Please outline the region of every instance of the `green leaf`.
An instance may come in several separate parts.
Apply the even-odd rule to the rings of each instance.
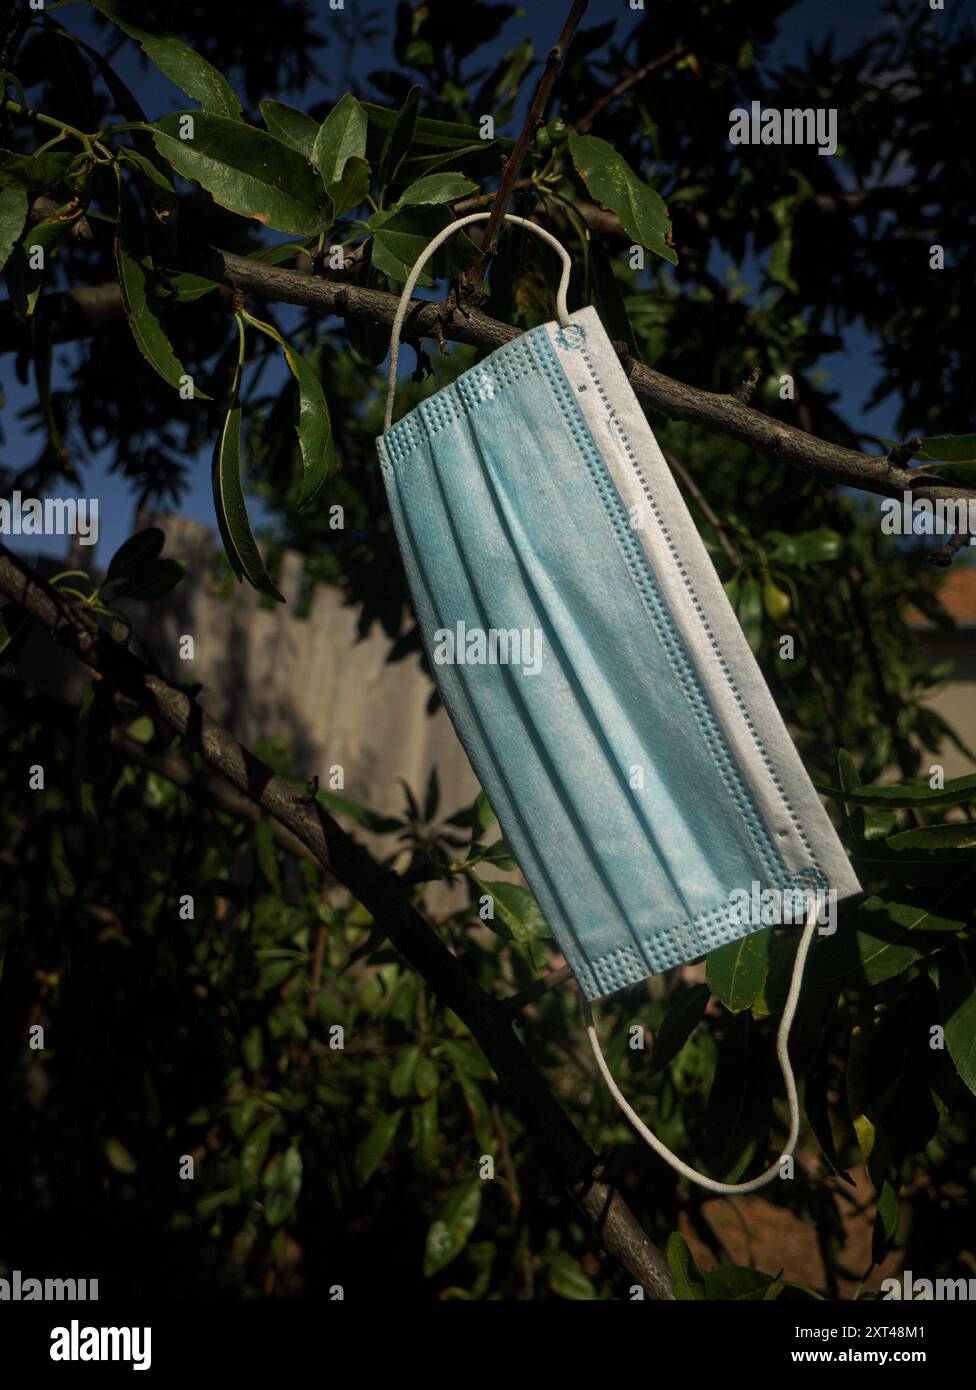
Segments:
[[[945,463],[958,463],[962,464],[976,462],[976,434],[952,436],[934,436],[924,437],[922,441],[923,448],[914,457],[920,461],[939,461]]]
[[[434,236],[454,220],[445,208],[430,207],[425,209],[395,209],[371,215],[368,225],[373,233],[372,262],[376,268],[399,282],[405,282],[414,264]],[[420,280],[424,284],[432,284],[432,278],[451,276],[477,263],[482,255],[465,233],[453,237],[435,253]]]
[[[889,1169],[922,1150],[936,1131],[939,1116],[932,1098],[931,1083],[937,1054],[931,1048],[931,1029],[938,1007],[937,991],[927,975],[919,974],[875,1016],[863,1018],[852,1036],[846,1075],[850,1112],[872,1180],[878,1185]]]
[[[532,946],[545,938],[548,934],[545,920],[533,894],[526,888],[518,884],[503,881],[485,882],[469,871],[469,875],[480,893],[493,899],[495,912],[494,923],[497,931],[501,927],[500,934],[523,945]]]
[[[852,790],[856,790],[861,784],[860,776],[853,758],[847,749],[840,748],[837,755],[838,777],[841,785],[845,793]]]
[[[337,183],[342,179],[347,160],[354,157],[363,158],[366,152],[367,124],[366,116],[359,102],[351,93],[347,93],[337,103],[322,122],[315,137],[311,159],[312,163],[319,169],[327,186]]]
[[[579,1262],[567,1252],[558,1249],[547,1257],[549,1289],[559,1297],[571,1301],[592,1301],[597,1299],[597,1291],[593,1283],[580,1266]]]
[[[477,189],[477,184],[460,174],[447,172],[421,177],[410,184],[397,201],[396,206],[427,205],[447,203],[464,197]]]
[[[405,1049],[398,1060],[390,1080],[390,1092],[397,1099],[403,1099],[410,1093],[413,1087],[414,1074],[420,1057],[420,1050],[418,1046],[414,1045]]]
[[[663,1022],[654,1038],[651,1056],[650,1075],[660,1072],[679,1053],[704,1015],[711,993],[709,986],[705,984],[697,984],[692,987],[680,990],[671,1001]]]
[[[918,848],[923,849],[976,848],[976,821],[968,821],[926,826],[899,832],[889,836],[886,841],[890,847],[897,850]],[[976,872],[976,856],[974,856],[974,872]]]
[[[423,1057],[418,1061],[413,1080],[416,1092],[419,1097],[425,1100],[431,1096],[438,1090],[440,1082],[439,1073],[436,1064],[429,1058]]]
[[[115,580],[139,570],[160,555],[165,541],[164,531],[155,527],[149,527],[139,531],[125,541],[112,556],[106,572],[105,583]]]
[[[259,1026],[255,1025],[246,1032],[241,1040],[241,1050],[245,1063],[252,1072],[256,1072],[260,1069],[263,1058],[263,1036]]]
[[[433,1095],[414,1108],[411,1113],[412,1127],[411,1147],[415,1150],[417,1168],[430,1175],[436,1174],[438,1169],[438,1155],[441,1141],[437,1095]]]
[[[472,846],[478,843],[486,831],[496,823],[496,818],[484,790],[479,788],[479,792],[473,804],[471,811],[471,842]]]
[[[704,1274],[704,1297],[708,1300],[737,1301],[766,1301],[776,1297],[782,1285],[781,1277],[773,1278],[753,1268],[724,1265],[716,1265]]]
[[[160,301],[155,271],[139,209],[123,181],[119,179],[119,212],[115,245],[116,258],[125,313],[134,338],[141,353],[162,378],[176,390],[181,390],[190,374],[174,353],[160,317]],[[194,396],[206,400],[212,398],[194,385]]]
[[[103,1150],[106,1158],[110,1165],[115,1171],[128,1175],[135,1173],[138,1169],[138,1163],[126,1147],[113,1135],[104,1140]]]
[[[239,1165],[240,1179],[240,1190],[244,1193],[253,1192],[257,1186],[261,1171],[267,1158],[271,1134],[281,1126],[281,1117],[276,1114],[261,1122],[247,1137],[242,1147]]]
[[[921,952],[942,944],[929,938],[931,933],[959,933],[973,914],[973,898],[968,879],[952,879],[941,892],[930,884],[915,888],[905,886],[887,887],[883,895],[873,895],[845,912],[841,929],[818,943],[808,965],[808,977],[812,986],[833,988],[857,980],[874,986],[902,973],[918,959]]]
[[[427,1235],[423,1269],[426,1277],[430,1277],[446,1267],[461,1253],[477,1223],[481,1207],[482,1185],[478,1178],[450,1190],[439,1217],[432,1222]]]
[[[891,1182],[886,1179],[881,1184],[878,1196],[878,1205],[872,1240],[872,1260],[877,1264],[882,1262],[896,1231],[899,1212],[899,1204],[897,1191]]]
[[[440,1039],[437,1044],[449,1056],[456,1067],[475,1079],[484,1080],[492,1079],[495,1073],[491,1064],[480,1047],[469,1037],[461,1042],[451,1039]]]
[[[168,557],[154,560],[141,567],[137,572],[124,576],[118,580],[118,587],[113,594],[113,598],[126,598],[147,602],[157,600],[169,594],[183,578],[185,573],[185,562],[177,559]]]
[[[420,146],[450,150],[464,146],[475,146],[479,148],[484,144],[496,143],[507,151],[514,148],[515,141],[507,137],[497,137],[496,142],[481,142],[479,126],[443,121],[421,116],[417,118],[414,134],[414,143]],[[399,117],[400,113],[393,109],[372,103],[361,103],[366,113],[369,124],[387,133],[391,131]]]
[[[773,201],[769,209],[779,229],[779,235],[772,247],[767,268],[767,272],[770,278],[795,293],[799,287],[788,271],[792,254],[792,231],[793,213],[796,201],[795,195],[790,194]]]
[[[267,98],[258,104],[269,132],[276,139],[302,154],[306,160],[312,161],[312,153],[320,125],[310,116],[289,104]]]
[[[673,264],[677,264],[677,255],[668,241],[671,225],[665,204],[657,192],[639,178],[626,161],[610,143],[597,137],[572,133],[569,137],[570,150],[576,170],[594,200],[618,215],[626,233],[635,241]]]
[[[403,1113],[402,1108],[395,1111],[382,1114],[375,1122],[357,1149],[354,1162],[355,1173],[361,1183],[368,1182],[380,1165],[390,1148],[396,1135]]]
[[[359,804],[337,794],[320,788],[316,794],[316,800],[332,813],[348,815],[373,833],[382,834],[401,829],[404,823],[398,818],[384,817]]]
[[[315,502],[335,464],[335,453],[329,409],[316,369],[312,362],[295,351],[273,326],[244,312],[244,319],[279,344],[298,387],[298,414],[296,430],[303,463],[303,478],[298,503],[298,510],[304,510]]]
[[[964,849],[893,849],[884,843],[863,841],[853,843],[850,852],[852,866],[863,884],[878,884],[885,879],[894,884],[933,885],[938,886],[945,882],[947,874],[954,875],[972,868],[973,860],[971,851]]]
[[[225,1205],[237,1205],[240,1201],[240,1191],[236,1187],[221,1190],[215,1193],[210,1193],[198,1200],[196,1204],[197,1214],[203,1219],[208,1220],[216,1210]]]
[[[738,1013],[751,1007],[762,992],[768,971],[771,933],[768,928],[751,934],[712,951],[708,956],[706,978],[709,987],[732,1013]]]
[[[937,479],[942,478],[954,485],[970,488],[976,487],[976,462],[967,461],[958,462],[945,462],[934,464],[921,464],[916,471],[918,475],[927,475]]]
[[[6,150],[0,150],[0,187],[18,187],[27,192],[45,191],[52,188],[64,179],[69,168],[75,162],[76,156],[66,152],[46,151],[32,155],[19,154]]]
[[[815,784],[818,790],[826,794],[865,804],[877,804],[889,807],[907,807],[936,805],[945,806],[976,800],[976,773],[948,780],[941,789],[929,787],[928,783],[879,785],[860,785],[854,790],[838,788],[824,784]]]
[[[12,250],[6,263],[6,274],[8,287],[16,312],[29,317],[33,315],[51,259],[83,213],[83,207],[75,204],[66,204],[49,217],[36,224]],[[40,248],[43,264],[31,265],[32,253]]]
[[[821,528],[816,530],[802,533],[792,538],[797,548],[799,564],[811,564],[824,563],[835,559],[842,553],[844,546],[843,538],[836,532],[828,528]]]
[[[96,9],[139,43],[149,59],[174,83],[208,112],[230,118],[240,118],[241,110],[239,99],[223,75],[195,50],[160,25],[146,10],[145,6],[128,0],[90,0]]]
[[[534,49],[532,39],[526,39],[509,52],[478,94],[477,110],[492,110],[496,126],[503,124],[510,118],[521,81],[532,64]]]
[[[212,465],[212,482],[217,522],[228,559],[239,580],[246,578],[256,590],[280,601],[285,602],[267,571],[250,529],[240,476],[240,446],[242,411],[239,396],[244,354],[244,323],[238,316],[239,350],[228,413],[214,449]]]
[[[971,952],[961,945],[955,945],[939,957],[939,1001],[940,1015],[944,1025],[946,1046],[961,1079],[972,1092],[976,1093],[976,973],[973,968]]]
[[[683,1301],[702,1300],[706,1297],[704,1280],[684,1237],[680,1232],[674,1232],[669,1239],[666,1249],[666,1255],[673,1282],[675,1298]]]
[[[147,192],[151,205],[163,221],[173,216],[177,207],[177,196],[174,184],[167,171],[136,150],[121,146],[118,152],[122,160],[131,165],[137,172]]]
[[[336,216],[359,206],[366,201],[369,192],[370,178],[370,166],[364,158],[353,156],[347,160],[342,179],[328,186],[328,190],[333,200]]]
[[[128,736],[137,742],[144,744],[151,742],[155,731],[152,719],[147,715],[141,715],[125,728]]]
[[[317,173],[304,157],[270,135],[243,122],[219,116],[190,112],[170,115],[157,122],[153,136],[158,150],[184,178],[200,183],[219,205],[277,230],[313,235],[327,231],[333,220],[333,204]],[[192,138],[181,139],[179,133],[183,118],[193,119]]]
[[[410,88],[404,102],[386,136],[382,148],[379,163],[379,183],[384,189],[392,183],[400,166],[413,140],[418,120],[421,88],[418,84]]]
[[[301,1190],[303,1164],[298,1146],[290,1145],[283,1153],[279,1154],[265,1173],[264,1183],[266,1191],[264,1210],[266,1221],[273,1226],[281,1225],[295,1210]]]
[[[0,189],[0,269],[4,266],[23,229],[27,215],[28,202],[27,195],[23,188],[11,185]]]
[[[753,652],[758,651],[762,641],[762,617],[763,613],[762,592],[758,579],[753,575],[745,575],[742,580],[735,606],[737,615],[745,636]]]
[[[495,1139],[491,1115],[486,1100],[476,1080],[463,1069],[459,1064],[455,1063],[454,1072],[461,1090],[473,1124],[476,1138],[483,1151],[490,1149]]]

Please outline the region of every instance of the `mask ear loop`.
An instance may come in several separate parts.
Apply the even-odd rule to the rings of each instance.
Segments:
[[[793,1155],[799,1132],[799,1107],[796,1083],[788,1054],[788,1039],[798,1003],[804,968],[817,923],[817,906],[815,902],[811,909],[798,945],[790,986],[778,1029],[776,1047],[777,1057],[785,1085],[790,1116],[790,1126],[786,1145],[776,1162],[755,1179],[742,1183],[724,1183],[699,1174],[664,1145],[644,1123],[621,1093],[610,1072],[598,1039],[589,1002],[584,997],[583,1006],[586,1029],[597,1064],[614,1100],[645,1142],[678,1173],[711,1192],[719,1194],[746,1194],[760,1189],[779,1176],[782,1160]]]
[[[490,211],[471,214],[451,223],[435,236],[417,259],[404,286],[392,326],[384,427],[385,434],[392,425],[401,330],[410,306],[411,296],[424,267],[443,242],[464,226],[480,221],[485,221],[491,216]],[[557,312],[560,323],[564,325],[569,321],[567,294],[572,263],[569,253],[553,235],[533,222],[513,214],[505,214],[504,221],[522,226],[534,233],[555,248],[562,260],[562,270],[556,296]]]

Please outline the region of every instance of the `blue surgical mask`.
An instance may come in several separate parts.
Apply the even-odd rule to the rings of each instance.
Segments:
[[[514,854],[583,992],[591,1041],[614,1096],[648,1141],[684,1174],[716,1191],[750,1191],[778,1174],[778,1164],[748,1184],[716,1184],[683,1164],[652,1136],[616,1089],[601,1053],[588,1004],[760,929],[741,903],[753,891],[855,894],[860,887],[783,722],[698,533],[598,316],[591,307],[569,315],[565,299],[571,261],[562,246],[534,223],[508,217],[551,244],[564,260],[554,321],[510,341],[392,425],[398,340],[413,288],[426,261],[449,234],[488,215],[481,212],[452,223],[426,248],[405,286],[394,326],[385,429],[377,444],[382,472],[424,642],[445,706]],[[793,996],[780,1028],[780,1056],[791,1106],[791,1152],[798,1121],[785,1044],[817,915],[810,910],[797,956]]]

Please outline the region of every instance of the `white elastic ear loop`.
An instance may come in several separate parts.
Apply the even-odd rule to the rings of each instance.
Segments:
[[[817,903],[811,909],[798,945],[790,986],[777,1034],[776,1052],[786,1089],[790,1118],[790,1126],[786,1145],[777,1161],[756,1178],[744,1183],[723,1183],[699,1174],[664,1145],[649,1129],[635,1112],[618,1088],[609,1070],[596,1033],[589,1002],[584,999],[584,1014],[588,1036],[598,1066],[614,1100],[646,1143],[676,1171],[709,1191],[720,1194],[746,1194],[761,1188],[779,1176],[782,1160],[793,1155],[799,1132],[799,1107],[796,1083],[788,1055],[788,1038],[798,1003],[804,966],[817,924]]]
[[[392,422],[401,329],[410,305],[411,296],[425,265],[445,240],[468,224],[486,220],[491,216],[490,212],[480,212],[468,215],[450,224],[434,237],[418,258],[409,275],[402,292],[392,327],[388,384],[384,422],[384,433],[390,429]],[[554,236],[533,222],[513,214],[504,214],[504,220],[524,227],[533,232],[556,249],[562,259],[562,271],[556,296],[557,312],[560,323],[565,324],[568,320],[567,294],[572,262],[568,252]]]

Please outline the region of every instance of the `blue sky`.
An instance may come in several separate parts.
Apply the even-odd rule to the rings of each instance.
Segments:
[[[771,55],[773,61],[800,57],[808,40],[821,41],[828,29],[835,32],[837,49],[844,50],[891,22],[876,3],[865,0],[801,0]],[[892,435],[897,402],[887,401],[868,414],[862,408],[877,377],[869,335],[859,331],[847,333],[844,351],[822,362],[830,374],[829,384],[840,392],[838,408],[855,427],[875,434]],[[84,470],[84,495],[99,497],[101,537],[97,554],[102,565],[131,531],[134,499],[122,481],[108,472],[106,457],[97,457]],[[487,60],[495,59],[529,36],[539,57],[553,44],[567,9],[566,0],[530,0],[522,16],[511,19],[498,39],[484,50]],[[37,453],[37,436],[26,435],[17,416],[35,397],[31,382],[26,389],[16,380],[13,355],[0,356],[0,380],[5,392],[3,462],[17,468]],[[154,68],[142,65],[136,45],[128,41],[116,62],[125,81],[136,90],[151,119],[187,105],[186,97]],[[190,486],[179,506],[180,513],[214,525],[207,452],[202,452],[189,469]],[[358,45],[351,64],[354,77],[364,79],[370,71],[390,64],[391,42],[385,34],[370,46]],[[587,27],[616,16],[618,43],[635,16],[621,0],[591,0],[584,22]],[[97,46],[100,41],[86,7],[78,4],[59,9],[58,20]],[[355,26],[357,11],[387,13],[391,32],[396,0],[346,0],[346,23]],[[343,94],[339,84],[316,82],[297,100],[307,106]],[[501,133],[517,134],[534,82],[531,78],[513,117]],[[65,553],[66,540],[45,537],[44,548],[50,554]],[[332,22],[327,0],[316,0],[323,32]],[[251,517],[257,529],[262,523],[262,510],[254,505]],[[324,68],[337,48],[328,48],[320,61]],[[721,275],[726,267],[717,261],[711,268]],[[29,539],[21,548],[34,550],[36,543]],[[286,99],[288,91],[268,93]],[[80,349],[60,349],[58,356]],[[287,311],[280,317],[287,328]],[[748,281],[750,266],[742,267]]]

